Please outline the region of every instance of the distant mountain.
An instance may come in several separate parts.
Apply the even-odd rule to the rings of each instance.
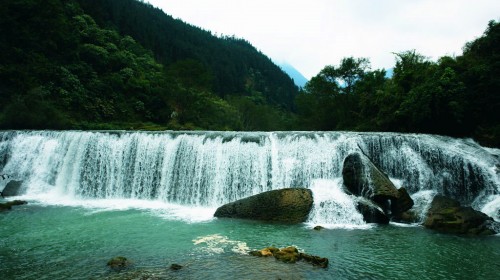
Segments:
[[[285,73],[287,73],[293,80],[296,86],[297,85],[299,87],[304,87],[305,85],[308,81],[298,70],[291,65],[285,62],[286,63],[279,64],[279,65]]]

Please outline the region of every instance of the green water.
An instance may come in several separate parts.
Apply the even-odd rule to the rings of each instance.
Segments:
[[[367,229],[328,229],[316,231],[305,225],[291,225],[269,224],[254,221],[213,219],[209,221],[194,223],[172,220],[158,214],[153,210],[141,210],[101,211],[81,207],[45,206],[34,202],[0,214],[0,279],[98,279],[119,277],[126,278],[132,275],[153,276],[157,279],[500,279],[500,236],[477,238],[462,237],[438,234],[419,227],[377,226]],[[307,263],[285,264],[270,258],[260,258],[242,254],[250,249],[259,249],[271,245],[281,247],[293,245],[308,253],[330,258],[330,266],[326,269],[314,267]],[[116,272],[106,267],[106,262],[113,256],[124,256],[133,261],[133,266],[127,270]],[[184,266],[180,271],[172,271],[168,268],[173,262]]]

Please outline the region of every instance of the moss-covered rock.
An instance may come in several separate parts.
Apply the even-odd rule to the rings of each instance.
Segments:
[[[5,211],[11,210],[12,208],[12,206],[22,205],[27,204],[27,202],[22,200],[13,200],[15,201],[11,201],[4,203],[0,203],[0,212]]]
[[[287,247],[285,248],[280,250],[274,253],[274,257],[278,260],[288,263],[294,263],[299,260],[300,260],[300,255],[296,247]]]
[[[481,212],[473,209],[472,207],[462,207],[459,202],[450,198],[438,195],[439,196],[435,196],[427,213],[426,219],[423,224],[427,228],[432,229],[444,233],[478,235],[491,235],[497,233],[495,229],[498,224],[492,218]]]
[[[262,257],[266,257],[273,256],[278,260],[287,263],[294,263],[298,261],[303,260],[312,264],[315,266],[319,266],[323,268],[328,267],[329,262],[328,258],[324,258],[299,252],[296,247],[291,246],[285,248],[279,249],[275,247],[269,247],[256,251],[251,251],[250,255]]]
[[[300,253],[300,258],[314,265],[314,266],[318,266],[324,268],[328,267],[329,262],[328,258],[324,258],[303,253]]]
[[[113,269],[118,270],[125,268],[131,265],[131,261],[129,261],[126,257],[120,256],[118,256],[111,259],[107,262],[107,266],[108,266]]]
[[[286,189],[274,190],[265,192],[229,203],[222,206],[217,209],[214,216],[218,217],[250,219],[281,222],[292,223],[300,223],[306,221],[313,204],[313,198],[311,190],[303,188],[288,188]]]

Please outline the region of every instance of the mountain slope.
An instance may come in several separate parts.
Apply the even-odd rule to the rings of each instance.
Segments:
[[[297,88],[285,73],[244,40],[233,38],[217,38],[202,30],[173,19],[157,9],[138,1],[83,1],[69,0],[5,0],[0,7],[0,32],[3,37],[0,43],[0,129],[198,129],[221,130],[281,130],[286,129]],[[91,11],[95,16],[89,15],[86,11]]]
[[[291,65],[287,63],[284,63],[280,64],[280,66],[283,70],[286,73],[292,78],[296,86],[303,88],[308,81],[296,68]]]
[[[116,29],[123,35],[129,35],[134,38],[146,48],[152,50],[156,58],[167,67],[181,61],[189,59],[199,62],[212,77],[211,85],[213,90],[221,97],[229,95],[262,95],[270,104],[282,107],[289,110],[293,108],[294,99],[298,91],[291,78],[287,75],[267,57],[258,51],[245,40],[232,37],[217,38],[209,32],[185,23],[166,14],[161,10],[150,5],[134,0],[77,0],[84,11],[90,15],[102,26]]]

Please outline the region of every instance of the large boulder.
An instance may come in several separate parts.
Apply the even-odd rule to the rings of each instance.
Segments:
[[[13,196],[17,196],[21,194],[22,181],[21,181],[12,180],[7,183],[2,192],[2,194],[4,197]]]
[[[302,188],[288,188],[286,189],[274,190],[265,192],[229,203],[222,206],[217,209],[214,215],[216,217],[238,218],[270,221],[274,221],[290,223],[297,223],[304,222],[308,216],[313,204],[313,198],[311,190]]]
[[[391,210],[393,215],[398,215],[409,210],[413,207],[414,203],[414,202],[404,187],[401,187],[398,191],[398,195],[397,199],[395,199],[391,200]]]
[[[364,198],[361,197],[357,199],[356,208],[362,215],[365,222],[369,223],[388,224],[390,220],[389,218],[379,206],[368,200]]]
[[[375,201],[389,199],[397,199],[399,195],[398,190],[390,180],[386,174],[385,174],[371,162],[369,158],[362,154],[357,152],[348,155],[344,161],[342,173],[344,184],[349,192],[357,196],[362,196],[371,200]]]
[[[427,213],[427,215],[423,225],[428,228],[444,233],[479,235],[489,235],[498,233],[499,223],[494,221],[493,219],[485,214],[470,207],[462,207],[459,202],[453,199],[443,196],[438,195],[435,196]]]
[[[366,155],[357,152],[348,155],[344,161],[342,173],[345,189],[354,195],[366,198],[377,204],[387,214],[397,215],[411,209],[414,203],[405,188],[397,189],[395,185],[390,181],[389,177],[376,166]]]

